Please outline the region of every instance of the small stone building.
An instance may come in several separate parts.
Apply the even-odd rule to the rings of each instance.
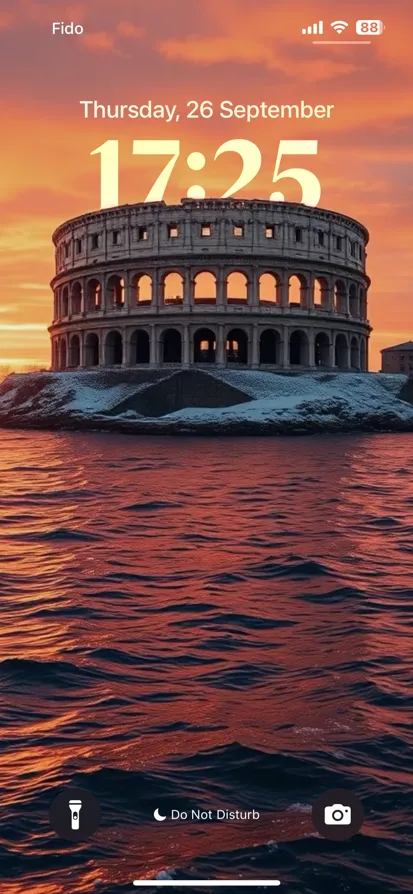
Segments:
[[[403,373],[408,374],[413,373],[413,341],[409,341],[398,345],[386,348],[381,351],[382,357],[382,373]]]

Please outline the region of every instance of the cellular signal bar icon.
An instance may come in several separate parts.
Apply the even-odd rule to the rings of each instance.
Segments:
[[[302,29],[302,34],[309,34],[309,35],[313,34],[317,35],[318,34],[322,35],[323,33],[323,21],[319,21],[319,22]]]

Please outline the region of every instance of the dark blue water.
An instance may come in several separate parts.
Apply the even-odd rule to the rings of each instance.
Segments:
[[[323,437],[292,439],[142,439],[94,434],[16,433],[3,431],[0,446],[0,683],[1,753],[0,800],[0,892],[46,894],[132,891],[132,879],[174,870],[176,877],[279,878],[288,894],[412,891],[413,823],[413,441],[410,435]],[[48,824],[48,807],[62,786],[71,784],[91,790],[101,802],[104,823],[91,841],[75,845],[59,840]],[[335,786],[350,789],[362,798],[367,819],[359,835],[341,845],[315,835],[310,808],[318,794]],[[154,807],[163,811],[218,808],[259,810],[259,822],[155,823]]]

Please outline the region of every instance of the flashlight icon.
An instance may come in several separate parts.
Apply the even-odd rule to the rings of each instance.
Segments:
[[[80,819],[79,815],[82,807],[82,800],[69,800],[69,809],[71,813],[71,829],[75,831],[79,830],[80,826]]]

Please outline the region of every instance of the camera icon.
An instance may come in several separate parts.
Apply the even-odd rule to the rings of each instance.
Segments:
[[[335,826],[342,825],[350,825],[352,820],[352,812],[350,807],[339,804],[335,804],[324,807],[324,821],[326,825],[331,825]]]

